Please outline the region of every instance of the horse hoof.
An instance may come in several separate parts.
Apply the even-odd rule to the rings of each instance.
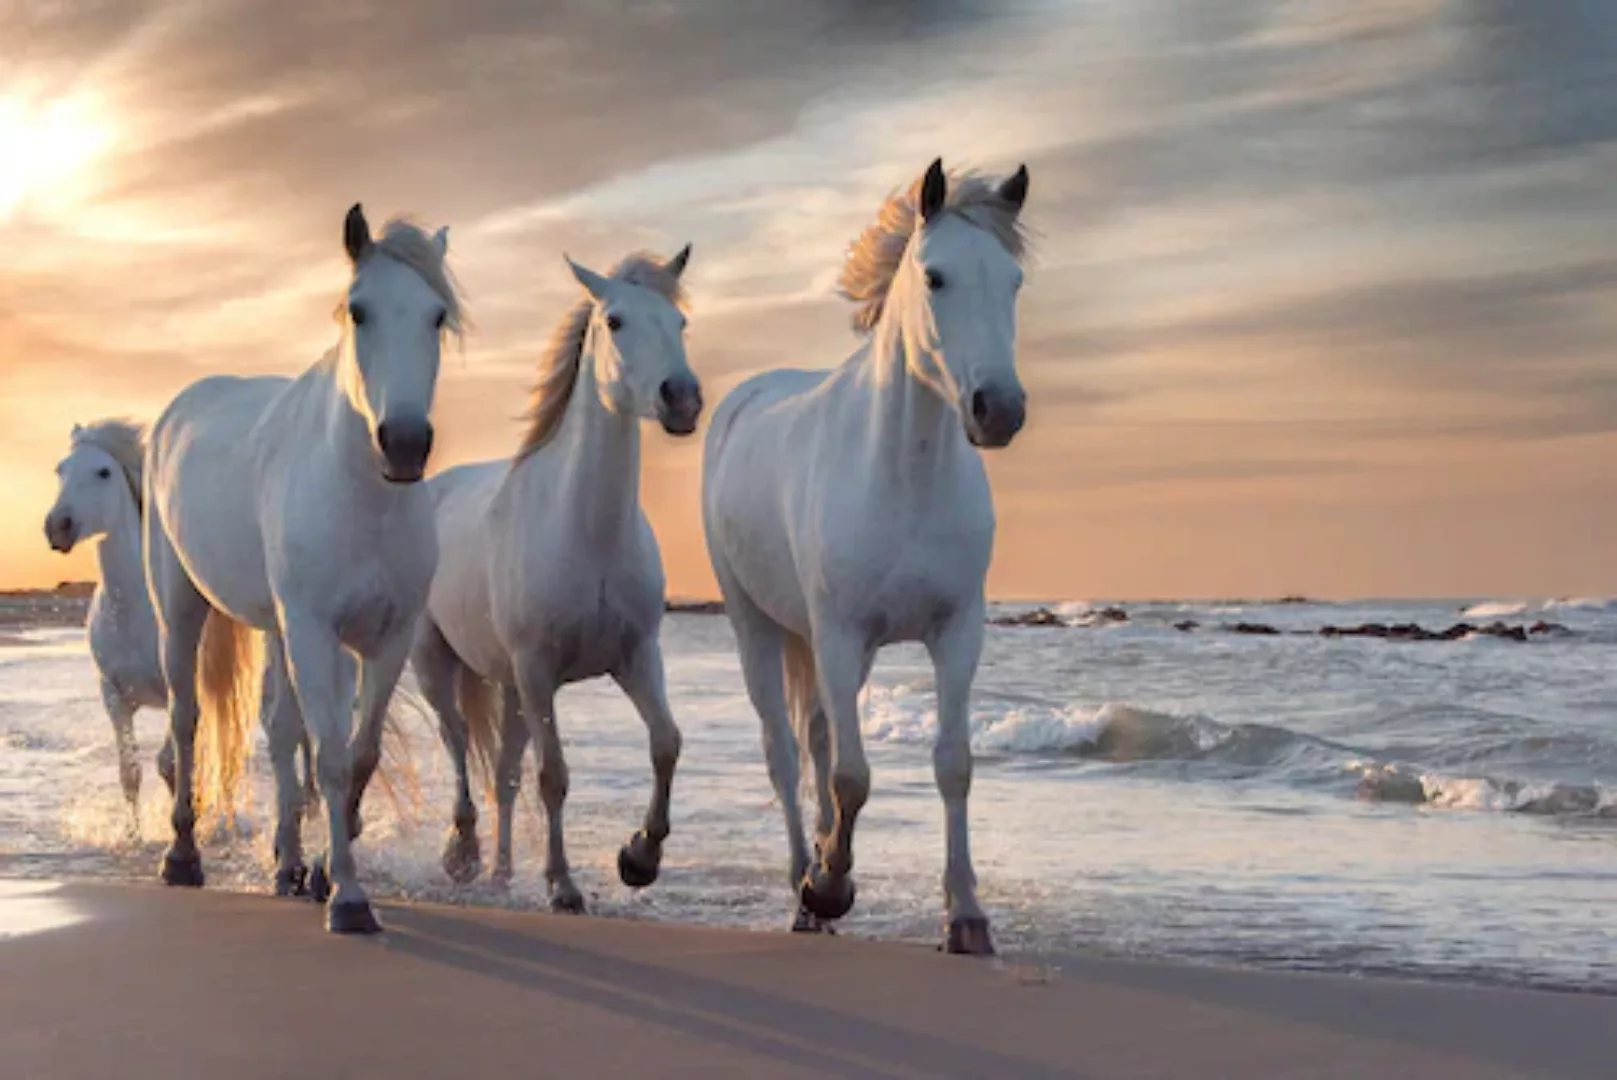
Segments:
[[[799,906],[791,928],[792,933],[835,935],[835,930],[832,924],[804,908]]]
[[[856,889],[852,878],[845,876],[837,880],[824,879],[818,884],[813,875],[805,875],[800,887],[800,905],[813,915],[823,920],[835,920],[845,916],[854,904]]]
[[[275,896],[280,897],[302,897],[308,895],[308,869],[302,865],[279,870],[275,874]]]
[[[962,955],[991,956],[996,954],[990,933],[988,920],[981,916],[963,917],[952,920],[949,927],[946,951],[951,954]]]
[[[450,880],[459,885],[466,885],[475,880],[481,872],[480,850],[475,833],[467,834],[454,827],[447,836],[441,861],[444,871]]]
[[[375,934],[381,932],[382,927],[375,917],[368,901],[339,901],[328,905],[326,915],[326,928],[331,934]]]
[[[661,846],[650,842],[638,833],[631,841],[620,849],[618,860],[618,870],[622,884],[635,889],[645,888],[656,881],[659,873],[661,854]]]
[[[324,904],[329,899],[331,891],[331,883],[326,869],[324,856],[318,860],[308,873],[306,894],[308,898],[317,903]]]
[[[550,905],[551,911],[558,914],[581,915],[585,913],[585,906],[583,896],[574,888],[560,890],[551,898]]]
[[[205,880],[200,855],[195,852],[187,854],[177,854],[171,850],[164,856],[160,876],[166,886],[200,888],[204,886]]]

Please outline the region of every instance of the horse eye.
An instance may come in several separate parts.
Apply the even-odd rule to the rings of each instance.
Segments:
[[[615,314],[612,314],[607,317],[606,322],[609,330],[615,333],[621,329],[623,324],[621,317]]]
[[[941,274],[934,270],[928,269],[926,272],[926,282],[929,290],[934,292],[943,288],[945,283]]]
[[[441,330],[445,325],[447,313],[444,311],[439,311],[436,316],[435,321],[435,328]]]
[[[106,467],[103,467],[97,470],[97,478],[104,480],[110,479],[111,474],[110,469]]]
[[[366,319],[366,309],[358,303],[350,306],[350,315],[352,320],[355,325],[363,325]]]

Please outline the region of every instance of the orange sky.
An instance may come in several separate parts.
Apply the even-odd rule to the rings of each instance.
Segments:
[[[1617,18],[1592,4],[1509,4],[1491,0],[1237,0],[1195,7],[1158,0],[719,1],[701,6],[437,3],[310,5],[142,2],[13,6],[0,29],[0,474],[0,585],[47,584],[92,573],[88,555],[54,556],[39,530],[71,423],[114,413],[148,419],[186,382],[212,371],[297,371],[332,342],[331,304],[347,279],[338,237],[345,207],[362,199],[374,223],[401,210],[444,225],[477,327],[442,376],[438,466],[509,452],[537,349],[574,294],[560,252],[602,267],[633,248],[693,244],[690,354],[710,400],[760,367],[832,365],[855,345],[832,285],[843,249],[888,192],[936,157],[999,171],[1029,163],[1037,254],[1020,312],[1021,363],[1031,397],[1028,429],[991,463],[1001,526],[990,590],[1003,597],[1611,594],[1617,578]],[[678,594],[711,593],[696,509],[700,438],[681,443],[649,430],[644,493]]]

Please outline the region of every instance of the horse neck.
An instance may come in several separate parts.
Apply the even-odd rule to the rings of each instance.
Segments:
[[[142,555],[141,513],[132,493],[125,489],[118,492],[118,508],[110,526],[97,542],[96,553],[102,593],[118,609],[149,606]]]
[[[525,468],[537,475],[536,459],[549,455],[554,479],[539,513],[550,513],[559,504],[585,537],[598,542],[609,541],[630,526],[639,503],[641,437],[638,417],[610,411],[602,401],[592,353],[586,350],[558,429],[550,446],[519,464],[516,471],[520,478]]]
[[[871,421],[868,427],[877,468],[890,472],[909,487],[924,486],[954,465],[959,444],[964,438],[957,413],[937,392],[916,376],[900,314],[892,307],[880,319],[866,348],[865,366],[871,381]]]

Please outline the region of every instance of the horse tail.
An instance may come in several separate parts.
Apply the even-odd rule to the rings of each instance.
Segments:
[[[801,775],[805,781],[812,777],[813,764],[811,750],[813,738],[828,737],[828,732],[814,732],[813,728],[816,715],[819,711],[816,661],[812,649],[806,640],[787,632],[783,649],[783,669],[785,693],[791,725],[798,743]],[[826,723],[822,716],[820,724]]]
[[[373,780],[381,789],[397,820],[412,823],[419,819],[418,811],[422,800],[419,775],[413,759],[412,745],[405,728],[406,713],[420,718],[430,716],[420,699],[406,692],[402,686],[396,686],[383,716],[380,745],[381,752]]]
[[[247,763],[251,748],[253,723],[260,708],[264,660],[261,634],[215,609],[209,609],[198,648],[197,692],[200,711],[193,776],[198,819],[226,827],[237,810],[246,808],[245,798],[238,807],[238,796],[247,775]]]
[[[497,686],[463,665],[456,673],[457,702],[467,730],[468,762],[484,789],[486,798],[492,803],[495,796],[494,788],[503,722],[503,691]]]

